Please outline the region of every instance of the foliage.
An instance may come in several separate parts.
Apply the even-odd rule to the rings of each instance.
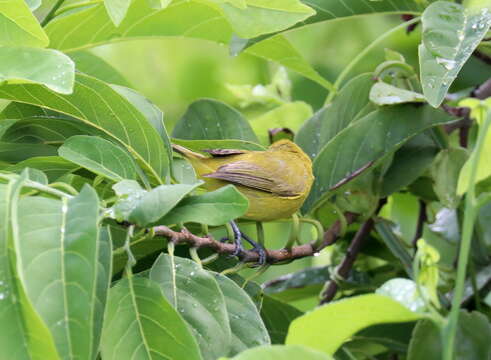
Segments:
[[[0,359],[237,359],[423,359],[491,359],[490,331],[491,179],[491,100],[490,69],[491,2],[487,0],[442,1],[422,0],[94,0],[10,0],[0,3],[0,205]],[[206,193],[190,164],[171,148],[174,143],[205,155],[210,148],[260,152],[282,137],[295,141],[312,160],[315,181],[297,216],[264,224],[241,220],[250,205],[239,186],[228,185]],[[256,268],[258,254],[248,249],[238,259],[231,243],[233,219],[242,231],[267,247],[266,267]],[[153,79],[151,61],[174,70],[175,81],[161,82],[157,75]],[[324,49],[341,54],[349,47],[350,56],[325,56]],[[141,55],[141,64],[127,64],[134,54]],[[361,38],[370,42],[359,51],[355,45]],[[219,80],[211,76],[219,71],[230,74]],[[143,77],[138,73],[138,66],[151,69]],[[332,37],[318,35],[329,27]],[[371,26],[357,28],[365,20]],[[394,49],[381,49],[389,42]]]

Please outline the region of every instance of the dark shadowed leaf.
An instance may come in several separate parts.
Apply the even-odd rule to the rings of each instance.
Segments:
[[[34,144],[18,143],[6,142],[0,141],[0,160],[7,162],[13,163],[22,161],[27,160],[34,157],[49,156],[57,154],[56,148],[53,146],[42,144]]]
[[[231,332],[225,299],[221,290],[212,274],[204,270],[196,263],[188,259],[161,254],[152,267],[149,278],[158,283],[169,302],[179,313],[189,325],[200,347],[203,358],[211,360],[227,355],[230,350]]]
[[[187,325],[178,313],[167,300],[158,284],[144,277],[137,277],[133,276],[122,280],[110,289],[102,336],[101,347],[102,358],[126,360],[135,359],[178,359],[201,360],[198,346]]]
[[[217,190],[200,195],[188,197],[181,202],[166,216],[158,221],[158,224],[176,224],[190,222],[195,222],[215,226],[222,225],[245,214],[248,208],[248,199],[243,195],[232,185],[228,185]]]
[[[23,169],[27,167],[37,169],[43,171],[47,175],[49,182],[53,182],[60,177],[79,168],[77,164],[67,161],[60,157],[56,156],[48,156],[46,157],[33,157],[6,168],[4,169],[7,171],[20,173]]]
[[[303,314],[300,310],[286,303],[277,300],[269,296],[264,296],[263,305],[261,311],[261,315],[270,336],[272,344],[284,344],[290,324],[293,320]]]
[[[57,150],[61,157],[97,174],[108,178],[114,181],[120,181],[124,179],[137,179],[137,174],[136,165],[130,155],[124,150],[111,142],[98,137],[90,136],[78,135],[70,138]]]
[[[372,164],[386,155],[391,154],[412,137],[431,127],[453,120],[445,113],[427,106],[399,105],[391,107],[384,107],[362,118],[343,130],[324,147],[314,161],[314,172],[315,180],[311,191],[303,207],[303,212],[309,212],[318,204],[331,189],[346,181],[348,181],[359,172],[367,168]]]
[[[180,139],[195,140],[218,140],[233,139],[258,142],[257,138],[247,120],[237,111],[224,103],[210,99],[201,99],[191,104],[184,115],[176,125],[173,132],[172,136]]]

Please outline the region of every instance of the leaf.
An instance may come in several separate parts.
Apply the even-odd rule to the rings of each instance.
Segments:
[[[113,188],[118,195],[124,197],[114,205],[114,210],[118,217],[141,226],[145,226],[155,222],[167,214],[170,210],[174,208],[181,199],[192,191],[203,182],[187,185],[188,184],[161,185],[147,192],[141,189],[136,181],[132,180],[124,180],[114,185]]]
[[[56,156],[49,156],[45,157],[32,157],[26,160],[20,162],[14,165],[5,168],[6,171],[15,172],[20,172],[26,167],[37,169],[43,171],[47,175],[49,182],[53,182],[61,176],[78,168],[78,166],[72,163],[67,161],[60,157]]]
[[[441,104],[449,88],[468,59],[484,37],[488,30],[491,23],[491,4],[477,0],[466,1],[466,6],[446,1],[438,1],[427,7],[422,16],[423,31],[422,42],[419,47],[420,70],[423,92],[427,100],[432,106],[437,107]]]
[[[198,346],[186,324],[165,298],[158,284],[146,278],[131,276],[118,282],[115,286],[110,289],[102,337],[101,348],[102,359],[118,359],[122,360],[131,359],[178,359],[201,360]]]
[[[131,0],[104,0],[104,5],[109,16],[114,25],[118,27],[126,16],[128,9],[131,3]]]
[[[103,3],[99,3],[70,14],[65,13],[51,21],[46,28],[50,38],[50,46],[68,53],[118,40],[129,40],[137,38],[179,36],[210,40],[222,44],[228,44],[232,38],[233,30],[221,12],[211,4],[207,4],[201,1],[174,1],[167,7],[156,7],[153,0],[149,6],[145,0],[134,0],[130,6],[125,20],[116,28],[108,16]],[[331,84],[320,76],[291,44],[288,40],[279,37],[251,49],[249,53],[264,59],[277,62],[327,87]],[[95,28],[100,30],[95,33],[91,30]]]
[[[425,307],[424,301],[419,294],[416,283],[411,280],[403,278],[392,278],[386,282],[376,290],[376,294],[385,295],[400,303],[410,310],[414,312],[423,312]]]
[[[247,293],[232,280],[223,275],[215,273],[215,279],[224,295],[231,331],[231,345],[228,355],[233,356],[247,349],[263,345],[269,345],[271,342],[268,332],[255,305]]]
[[[64,54],[56,50],[21,47],[17,46],[0,46],[0,83],[6,81],[13,83],[34,83],[41,84],[56,92],[63,94],[72,94],[75,74],[75,66],[72,60]]]
[[[246,213],[248,208],[249,203],[246,197],[239,192],[233,185],[228,185],[214,191],[205,193],[201,195],[191,196],[184,199],[163,218],[158,221],[159,224],[178,224],[182,223],[193,222],[215,226],[226,224],[230,221],[240,217]]]
[[[18,119],[14,119],[2,118],[0,122],[0,139],[2,139],[3,138],[5,133],[18,121]]]
[[[0,36],[0,46],[20,46],[45,47],[48,45],[49,41],[48,37],[27,5],[24,0],[11,0],[9,1],[4,1],[0,3],[0,28],[2,28],[2,32]]]
[[[110,138],[122,144],[141,164],[144,169],[150,173],[156,182],[162,182],[162,178],[169,172],[169,166],[167,150],[159,134],[140,111],[107,84],[94,78],[81,74],[77,74],[73,95],[62,95],[56,94],[38,85],[6,85],[0,86],[0,97],[11,100],[36,105],[70,115],[103,132]]]
[[[447,149],[444,149],[438,154],[433,163],[431,168],[431,172],[434,183],[433,188],[443,206],[447,208],[457,208],[460,198],[457,194],[457,189],[459,174],[469,156],[467,150],[460,148],[451,148]]]
[[[440,149],[435,144],[432,138],[427,133],[423,133],[412,138],[399,149],[395,153],[391,164],[385,173],[382,182],[381,196],[386,196],[396,192],[411,184],[427,170],[431,165],[437,154]]]
[[[116,145],[99,137],[78,135],[70,138],[57,150],[61,157],[93,172],[114,181],[120,181],[124,179],[137,179],[136,165],[128,153]]]
[[[389,105],[407,103],[417,103],[425,101],[425,97],[422,95],[413,91],[405,90],[383,82],[376,82],[372,87],[370,91],[369,97],[372,102],[380,106],[385,105]]]
[[[293,320],[303,314],[300,310],[286,303],[277,300],[269,296],[264,296],[261,312],[261,316],[270,335],[272,344],[284,344],[290,324]]]
[[[330,140],[351,123],[369,102],[368,95],[373,82],[371,74],[363,74],[356,77],[346,84],[329,106],[320,110],[301,127],[295,138],[295,142],[313,159],[318,155],[321,150]]]
[[[421,315],[412,312],[402,305],[388,297],[374,294],[369,294],[345,299],[322,306],[294,320],[291,325],[286,341],[286,345],[304,345],[331,355],[347,340],[357,332],[362,329],[375,324],[407,322],[420,319]],[[326,337],[329,341],[325,341]]]
[[[316,71],[295,47],[291,43],[289,40],[282,35],[276,35],[255,44],[246,49],[245,53],[252,55],[279,63],[287,68],[296,72],[307,78],[316,82],[327,89],[332,89],[333,85]]]
[[[111,84],[115,84],[127,87],[131,87],[131,86],[127,79],[116,69],[102,58],[87,50],[81,50],[69,53],[70,58],[74,61],[77,71],[81,72],[104,81]]]
[[[18,227],[18,236],[15,240],[15,247],[18,258],[17,267],[29,298],[52,333],[60,356],[64,358],[90,358],[95,351],[93,347],[97,342],[98,329],[94,329],[94,321],[101,323],[102,312],[99,308],[105,304],[96,304],[97,285],[104,286],[103,284],[97,284],[99,255],[99,201],[94,190],[87,185],[79,195],[69,200],[64,199],[61,201],[38,197],[24,198],[19,201]],[[95,318],[96,307],[99,307],[98,319]],[[106,278],[106,288],[110,278]]]
[[[0,160],[13,163],[23,161],[33,157],[56,155],[56,148],[50,145],[38,144],[12,143],[0,141]]]
[[[285,346],[277,345],[272,346],[262,346],[247,350],[232,358],[234,360],[274,360],[278,359],[285,360],[296,360],[300,359],[305,360],[333,360],[333,358],[327,355],[307,347],[296,345],[289,345]]]
[[[399,105],[391,107],[382,108],[369,114],[343,130],[324,147],[314,161],[314,172],[315,180],[311,191],[302,209],[304,213],[311,211],[330,190],[346,181],[359,172],[364,170],[374,162],[393,152],[412,137],[431,127],[445,123],[453,120],[443,112],[427,107],[415,107],[411,105]]]
[[[31,11],[33,11],[37,9],[41,4],[41,0],[25,0],[25,1],[28,5]]]
[[[488,340],[491,333],[491,327],[489,322],[485,315],[476,311],[472,312],[461,310],[459,317],[457,332],[458,341],[456,343],[455,356],[455,360],[475,360],[488,359],[491,355],[491,346]],[[415,360],[425,358],[439,358],[443,351],[441,343],[441,335],[439,329],[436,324],[429,320],[421,320],[415,327],[408,351],[408,360]]]
[[[174,127],[172,136],[179,139],[196,140],[217,140],[234,139],[254,142],[258,141],[254,133],[247,120],[237,111],[224,103],[210,99],[202,99],[196,101],[189,106],[186,112]]]
[[[19,179],[6,185],[0,184],[0,299],[2,304],[0,314],[0,358],[26,360],[59,359],[52,337],[48,329],[34,309],[32,304],[26,296],[25,290],[16,273],[16,255],[13,249],[13,233],[18,231],[18,226],[13,227],[12,219],[16,219],[18,198],[23,179]]]
[[[268,145],[270,141],[269,142],[268,130],[276,128],[287,128],[296,133],[303,123],[313,115],[311,107],[306,103],[298,101],[298,102],[287,103],[278,107],[255,118],[250,123],[252,128],[258,137],[261,144]]]
[[[283,30],[315,14],[315,11],[298,0],[246,0],[247,7],[243,8],[239,8],[224,1],[218,1],[221,8],[226,18],[236,33],[243,38],[251,38],[265,34]]]
[[[224,296],[213,275],[204,270],[196,263],[188,259],[161,254],[150,270],[149,278],[159,284],[164,294],[170,303],[180,314],[189,325],[200,347],[203,358],[211,360],[228,354],[230,350],[231,332]]]
[[[185,147],[191,150],[205,154],[207,153],[202,150],[215,149],[235,149],[257,151],[263,151],[267,149],[261,145],[252,142],[239,140],[184,140],[172,138],[172,142]]]
[[[198,180],[195,171],[191,164],[186,160],[179,158],[174,158],[172,164],[172,174],[177,183],[184,184],[193,184],[199,181]]]

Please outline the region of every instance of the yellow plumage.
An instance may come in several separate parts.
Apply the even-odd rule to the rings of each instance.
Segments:
[[[268,221],[290,217],[300,208],[308,194],[313,183],[312,164],[310,158],[295,144],[288,140],[281,140],[271,145],[266,151],[256,151],[225,149],[214,149],[205,151],[210,153],[210,157],[197,153],[178,145],[173,145],[174,149],[188,159],[199,177],[205,182],[204,187],[209,190],[214,190],[228,184],[233,184],[249,199],[249,208],[244,218],[257,221]]]

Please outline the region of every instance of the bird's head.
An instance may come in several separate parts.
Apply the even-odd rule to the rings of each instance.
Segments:
[[[283,151],[293,153],[297,155],[306,161],[311,162],[310,158],[308,156],[298,145],[291,141],[287,139],[281,139],[272,144],[269,148],[269,150],[276,151]]]

